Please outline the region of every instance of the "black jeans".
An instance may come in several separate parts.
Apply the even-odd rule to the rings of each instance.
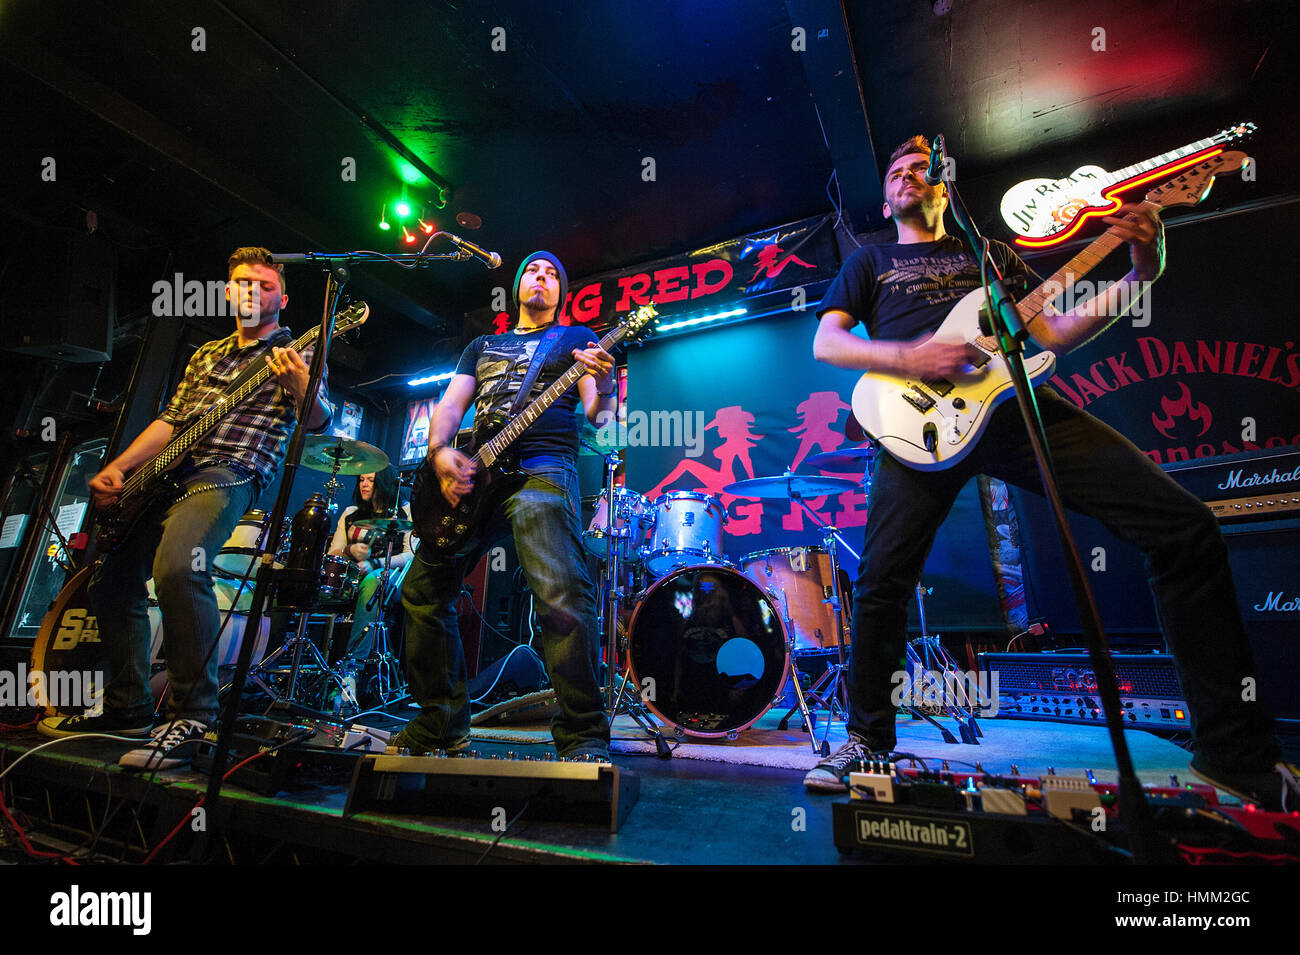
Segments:
[[[464,654],[454,607],[465,577],[488,546],[512,528],[518,558],[539,609],[544,658],[560,711],[551,726],[557,752],[563,755],[581,747],[609,747],[609,728],[597,680],[599,641],[595,626],[594,602],[579,530],[577,474],[573,469],[545,470],[489,488],[492,499],[484,503],[496,512],[469,553],[460,559],[433,559],[429,548],[417,548],[401,590],[406,616],[406,666],[412,694],[421,711],[404,730],[414,743],[429,747],[453,743],[470,733],[470,715]]]
[[[1065,506],[1099,520],[1117,537],[1143,551],[1162,630],[1175,661],[1189,710],[1197,765],[1244,773],[1268,768],[1279,759],[1271,716],[1262,703],[1243,700],[1243,680],[1255,672],[1217,519],[1199,499],[1183,489],[1118,432],[1066,401],[1048,387],[1036,389]],[[1041,494],[1042,485],[1017,403],[1010,398],[994,412],[986,433],[969,456],[948,470],[921,473],[881,454],[873,476],[863,555],[854,589],[854,616],[849,677],[850,711],[848,730],[874,748],[889,749],[895,746],[895,708],[890,699],[895,672],[903,669],[906,637],[906,609],[937,532],[964,483],[980,472]]]

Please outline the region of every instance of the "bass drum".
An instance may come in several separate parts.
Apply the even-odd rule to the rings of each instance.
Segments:
[[[45,716],[74,715],[92,707],[100,698],[112,671],[87,594],[92,568],[88,567],[78,572],[61,590],[44,617],[32,649],[30,680],[37,672],[44,676],[31,684],[35,702],[44,707]]]
[[[636,608],[628,632],[630,675],[651,712],[689,736],[734,739],[770,709],[787,676],[789,664],[788,638],[775,603],[755,583],[732,569],[715,565],[698,565],[676,569],[650,587]]]

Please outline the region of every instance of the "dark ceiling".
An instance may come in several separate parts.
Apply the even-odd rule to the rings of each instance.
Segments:
[[[1285,170],[1297,129],[1296,5],[1290,2],[921,0],[838,4],[829,0],[740,0],[572,3],[316,0],[173,0],[0,0],[0,81],[4,84],[1,212],[13,229],[80,228],[86,209],[98,213],[101,231],[123,249],[122,307],[144,308],[151,281],[179,264],[220,278],[220,264],[234,245],[258,243],[280,251],[400,248],[400,236],[375,228],[382,205],[403,190],[402,163],[410,158],[448,185],[446,208],[429,210],[435,223],[503,254],[501,271],[459,262],[408,274],[386,264],[358,268],[358,290],[377,305],[354,379],[427,368],[457,351],[464,313],[487,306],[494,286],[507,285],[520,256],[540,246],[557,250],[575,279],[830,210],[828,179],[859,232],[879,227],[880,174],[891,147],[916,131],[945,133],[971,207],[993,237],[1011,237],[994,216],[1002,190],[1028,175],[1062,176],[1085,161],[1111,167],[1132,163],[1242,120],[1259,122],[1259,180],[1249,189],[1223,189],[1223,204],[1275,199],[1295,191]],[[438,199],[438,185],[422,176],[404,188],[417,207]],[[45,155],[59,157],[59,180],[42,183],[38,166]],[[297,293],[318,283],[311,267],[290,273]],[[456,224],[468,212],[482,220],[477,230]],[[348,157],[355,160],[356,182],[340,175]],[[807,50],[792,49],[801,28]]]

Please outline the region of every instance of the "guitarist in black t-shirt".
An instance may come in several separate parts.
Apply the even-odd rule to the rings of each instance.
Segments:
[[[1042,385],[1036,391],[1065,505],[1100,520],[1114,535],[1144,551],[1163,632],[1177,663],[1193,726],[1193,773],[1268,808],[1300,809],[1300,788],[1293,768],[1281,762],[1271,719],[1262,703],[1243,699],[1242,687],[1255,671],[1239,611],[1224,543],[1214,516],[1198,498],[1181,488],[1127,439]],[[907,606],[938,530],[964,483],[980,472],[1041,493],[1037,466],[1015,401],[995,408],[977,445],[946,469],[920,471],[889,454],[879,455],[873,478],[863,554],[855,587],[849,674],[849,741],[805,776],[808,788],[843,792],[843,777],[853,762],[895,748],[895,678],[905,651]],[[950,378],[966,372],[970,354],[964,344],[931,340],[953,304],[979,285],[979,266],[945,230],[946,188],[924,182],[931,147],[916,136],[894,151],[885,178],[885,212],[897,224],[898,242],[859,249],[847,261],[820,305],[814,357],[836,366],[902,376],[912,381]],[[1163,228],[1149,206],[1126,206],[1104,221],[1130,246],[1133,269],[1122,282],[1070,311],[1023,316],[1035,343],[1062,354],[1102,333],[1164,269]],[[1027,269],[1007,246],[993,248],[1008,275],[1023,274]],[[868,339],[852,333],[858,323],[865,324]]]
[[[407,671],[412,693],[421,711],[389,745],[418,754],[441,748],[452,753],[468,746],[470,722],[465,663],[454,607],[466,573],[495,539],[510,530],[540,618],[544,658],[560,711],[551,726],[557,751],[564,757],[608,758],[609,729],[596,676],[599,648],[592,591],[581,540],[577,470],[578,400],[590,421],[616,409],[614,362],[585,329],[556,326],[567,292],[567,276],[558,258],[542,250],[525,258],[515,277],[514,295],[520,318],[511,333],[477,338],[467,347],[431,421],[427,468],[431,468],[445,501],[454,506],[476,487],[475,463],[449,445],[473,401],[476,428],[509,412],[540,353],[542,366],[528,392],[535,396],[578,361],[588,370],[564,396],[554,402],[513,445],[518,475],[495,475],[477,512],[488,516],[481,527],[472,529],[470,544],[451,553],[426,545],[416,551],[401,592],[406,614]]]

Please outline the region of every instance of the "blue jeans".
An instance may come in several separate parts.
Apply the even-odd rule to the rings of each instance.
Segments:
[[[1243,680],[1256,674],[1239,610],[1226,548],[1215,517],[1197,497],[1184,490],[1122,435],[1045,387],[1035,390],[1047,433],[1062,499],[1067,507],[1097,519],[1120,539],[1143,552],[1162,630],[1174,659],[1191,718],[1196,764],[1231,772],[1253,772],[1271,767],[1279,759],[1271,717],[1263,703],[1242,700]],[[863,555],[854,589],[854,616],[848,684],[850,697],[849,731],[879,750],[895,747],[895,708],[890,699],[894,672],[903,668],[906,636],[906,609],[937,532],[965,481],[982,472],[1041,495],[1042,485],[1017,403],[1009,399],[994,412],[986,433],[969,456],[950,469],[934,472],[912,470],[885,454],[879,457],[872,481]]]
[[[143,716],[153,713],[154,704],[150,691],[150,628],[147,613],[147,580],[152,571],[161,616],[169,685],[168,716],[213,724],[218,714],[218,657],[215,649],[221,618],[214,589],[211,563],[255,498],[258,490],[251,476],[223,467],[202,468],[185,479],[185,493],[171,506],[146,513],[119,548],[105,557],[93,573],[88,593],[114,673],[105,690],[104,711]]]
[[[490,488],[484,506],[491,515],[481,535],[461,558],[437,559],[428,546],[417,549],[401,590],[406,616],[406,668],[413,696],[422,709],[404,731],[414,743],[432,748],[458,741],[469,733],[471,716],[466,683],[466,667],[455,608],[465,576],[490,544],[512,529],[518,557],[539,610],[544,658],[560,711],[551,727],[557,751],[562,755],[583,747],[608,747],[609,729],[597,680],[599,639],[595,626],[594,602],[579,530],[577,474],[573,468],[535,470],[523,478],[504,478]]]

